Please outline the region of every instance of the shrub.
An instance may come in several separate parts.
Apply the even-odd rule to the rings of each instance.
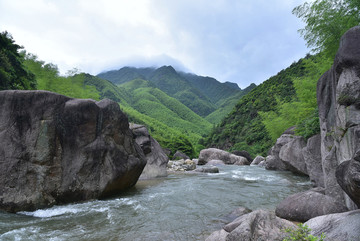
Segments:
[[[285,232],[290,234],[290,236],[282,240],[285,241],[289,241],[293,240],[300,241],[324,241],[325,235],[322,233],[320,237],[317,237],[310,234],[311,229],[306,225],[301,223],[300,222],[297,229],[294,229],[288,228],[284,230]]]

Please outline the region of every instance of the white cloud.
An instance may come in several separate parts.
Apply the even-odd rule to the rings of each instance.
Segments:
[[[259,83],[305,55],[306,49],[304,43],[296,32],[301,23],[291,13],[292,8],[304,1],[297,0],[241,0],[237,1],[225,0],[206,1],[202,0],[185,0],[179,1],[157,0],[106,0],[102,1],[92,0],[65,0],[61,1],[49,0],[0,0],[0,31],[8,30],[12,34],[17,43],[25,46],[26,50],[38,55],[40,59],[57,64],[63,73],[76,66],[84,71],[96,74],[111,67],[119,68],[125,65],[135,64],[140,66],[142,62],[155,65],[166,62],[187,68],[198,74],[212,76],[222,81],[233,81],[244,87],[253,82]]]

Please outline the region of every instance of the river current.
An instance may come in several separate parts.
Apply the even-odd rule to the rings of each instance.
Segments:
[[[55,241],[70,240],[127,240],[173,240],[180,241],[203,240],[214,231],[219,229],[226,223],[226,215],[239,206],[246,207],[253,210],[258,209],[274,210],[277,204],[286,197],[291,194],[309,189],[311,185],[308,178],[296,176],[288,172],[268,171],[256,166],[219,166],[220,174],[171,174],[165,178],[143,181],[139,181],[134,188],[116,197],[105,200],[97,200],[83,203],[59,206],[32,212],[22,212],[15,214],[0,212],[0,240],[51,240]]]

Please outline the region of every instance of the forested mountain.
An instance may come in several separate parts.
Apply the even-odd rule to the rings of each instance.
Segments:
[[[260,154],[266,155],[266,153],[273,143],[265,127],[259,114],[260,111],[266,112],[267,111],[275,110],[278,102],[290,102],[295,96],[295,89],[293,85],[293,78],[300,77],[305,74],[304,58],[270,78],[251,90],[248,94],[242,97],[230,114],[223,119],[220,124],[216,125],[206,140],[206,145],[223,149],[240,150],[246,150],[253,155]]]
[[[117,85],[129,82],[134,79],[140,79],[147,80],[153,84],[153,87],[156,87],[164,92],[168,95],[176,99],[199,115],[205,118],[212,123],[218,123],[234,107],[238,100],[250,90],[254,85],[244,90],[240,89],[237,84],[228,82],[222,83],[213,78],[200,76],[193,74],[176,71],[172,66],[164,66],[159,68],[142,68],[124,67],[118,70],[104,72],[97,75],[99,77],[110,81]]]

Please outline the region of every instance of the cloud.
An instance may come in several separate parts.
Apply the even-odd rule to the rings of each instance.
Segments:
[[[86,72],[96,74],[104,70],[132,65],[143,66],[147,64],[154,66],[161,64],[175,65],[179,68],[203,75],[212,76],[223,82],[228,81],[237,82],[240,87],[245,87],[252,82],[260,83],[289,65],[294,61],[304,56],[307,50],[303,41],[297,33],[302,23],[291,14],[292,8],[304,2],[299,0],[255,0],[249,1],[215,0],[211,1],[197,0],[168,1],[164,0],[124,0],[120,1],[114,0],[66,0],[62,1],[48,0],[23,1],[19,0],[0,0],[0,31],[8,30],[19,45],[24,45],[27,51],[38,55],[40,59],[57,64],[63,74],[75,66]]]

